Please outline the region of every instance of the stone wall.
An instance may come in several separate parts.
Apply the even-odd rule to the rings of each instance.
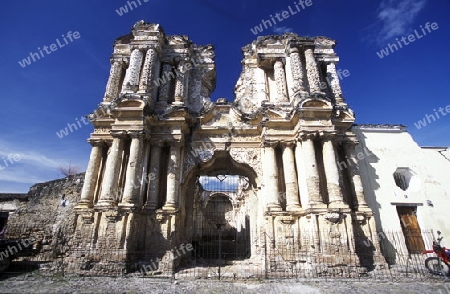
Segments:
[[[75,215],[72,209],[79,200],[82,186],[84,181],[84,172],[73,176],[38,184],[33,185],[24,200],[24,196],[19,199],[4,198],[0,197],[0,207],[15,207],[15,211],[9,211],[8,225],[6,235],[7,238],[14,238],[32,240],[37,241],[41,248],[41,255],[48,257],[56,257],[68,251],[73,234],[75,221]]]

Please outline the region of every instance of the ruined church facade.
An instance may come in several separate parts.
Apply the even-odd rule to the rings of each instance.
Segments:
[[[160,25],[140,21],[133,26],[131,34],[116,39],[111,60],[111,69],[103,100],[89,118],[95,128],[89,139],[92,149],[80,200],[75,208],[76,222],[74,249],[111,249],[135,260],[148,261],[158,257],[160,270],[176,270],[180,265],[174,250],[183,244],[191,244],[195,253],[206,259],[222,249],[223,258],[248,259],[261,264],[268,262],[268,252],[280,252],[282,260],[302,261],[303,255],[335,258],[337,252],[356,254],[362,245],[354,240],[362,236],[373,241],[375,255],[379,253],[374,216],[366,202],[355,148],[359,143],[351,128],[356,118],[343,97],[336,65],[339,59],[334,50],[336,42],[326,37],[305,38],[294,34],[260,37],[243,48],[242,72],[236,84],[234,102],[221,98],[212,103],[210,96],[215,87],[216,77],[213,47],[196,45],[186,35],[167,36]]]

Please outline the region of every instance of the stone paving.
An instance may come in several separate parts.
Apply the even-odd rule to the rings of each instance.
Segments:
[[[400,282],[349,280],[329,280],[321,279],[300,281],[294,280],[235,281],[199,280],[181,280],[155,279],[132,277],[128,278],[92,277],[45,277],[33,275],[22,275],[13,277],[0,276],[0,293],[229,293],[275,293],[279,294],[286,293],[401,293],[427,293],[450,294],[450,280],[417,281],[405,280]]]

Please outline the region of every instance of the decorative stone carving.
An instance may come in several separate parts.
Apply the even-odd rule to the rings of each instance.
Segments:
[[[327,65],[327,74],[328,80],[332,90],[334,97],[337,98],[342,98],[342,92],[338,76],[336,72],[336,68],[334,63],[331,63]],[[341,99],[340,100],[335,102],[343,103],[342,102],[344,101]]]
[[[95,128],[94,131],[95,134],[109,134],[110,130],[109,128]]]
[[[274,75],[276,83],[277,102],[288,102],[287,92],[286,83],[286,79],[284,67],[283,62],[279,61],[276,61],[274,67]]]
[[[153,81],[155,78],[154,74],[154,70],[156,63],[157,57],[157,53],[155,49],[153,48],[149,48],[146,53],[146,54],[142,71],[142,75],[140,79],[139,88],[140,91],[149,92],[149,90],[153,88]]]
[[[230,155],[236,162],[243,163],[248,165],[257,173],[258,177],[262,177],[262,174],[260,149],[256,148],[231,148],[230,151]]]
[[[124,65],[125,64],[121,61],[114,60],[111,66],[110,73],[108,81],[106,88],[104,101],[110,101],[118,97],[119,85],[121,79],[122,69]]]
[[[282,224],[287,225],[291,225],[295,223],[296,219],[295,217],[291,216],[281,216],[277,217],[277,220]]]
[[[324,37],[315,37],[314,40],[316,45],[325,46],[334,46],[336,42],[334,40]]]
[[[304,80],[303,67],[301,62],[300,55],[297,48],[291,48],[290,58],[292,75],[293,77],[293,87],[294,93],[305,90],[304,85]]]
[[[312,49],[306,49],[305,51],[306,67],[308,80],[310,88],[310,94],[313,95],[323,94],[320,87],[321,80],[319,70],[318,72],[317,64],[315,59],[314,54]]]
[[[326,214],[325,213],[324,218],[331,223],[336,224],[340,222],[343,218],[343,215],[339,213],[335,212],[330,212]]]
[[[122,88],[124,90],[130,90],[134,92],[137,91],[139,83],[139,76],[140,74],[143,57],[143,53],[138,49],[134,49],[131,54],[130,59],[130,63],[125,75]]]
[[[80,214],[83,224],[92,224],[94,220],[94,212],[92,211],[82,211]]]
[[[113,223],[119,221],[122,217],[123,215],[124,214],[117,210],[109,210],[105,212],[104,213],[105,217],[108,223]]]

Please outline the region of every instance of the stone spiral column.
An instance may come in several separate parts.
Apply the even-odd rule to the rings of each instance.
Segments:
[[[174,76],[172,69],[173,68],[171,64],[165,63],[164,62],[162,69],[162,73],[161,77],[165,81],[158,86],[160,87],[159,94],[159,102],[166,103],[169,101],[170,90],[171,82],[171,77]]]
[[[327,80],[332,90],[335,99],[337,104],[342,104],[343,102],[343,97],[342,90],[340,86],[340,83],[339,78],[336,71],[336,67],[334,63],[331,63],[327,64]]]
[[[157,53],[155,49],[156,48],[150,48],[146,50],[145,59],[143,65],[142,74],[140,78],[139,87],[139,92],[146,93],[150,93],[153,88],[153,83],[152,83],[155,77],[154,74],[155,70],[154,70],[156,62],[157,62]]]
[[[324,95],[324,94],[321,90],[320,86],[321,80],[320,75],[314,55],[313,50],[314,49],[306,49],[305,52],[306,67],[307,75],[308,80],[310,88],[310,94],[313,95]]]
[[[102,159],[102,154],[104,142],[99,140],[93,140],[89,140],[92,146],[88,166],[86,170],[84,183],[81,194],[80,200],[77,206],[79,208],[88,208],[92,207],[93,203],[95,190],[97,185],[98,174]]]
[[[123,81],[122,92],[134,92],[138,90],[139,84],[139,79],[143,58],[143,53],[138,49],[134,49],[131,54],[130,57],[130,62],[126,72],[125,77]]]
[[[125,137],[126,133],[123,131],[119,131],[117,132],[111,132],[113,139],[112,146],[111,146],[107,157],[102,186],[100,198],[97,204],[99,206],[108,206],[116,204],[118,200],[117,198],[118,190],[118,184],[120,169],[122,163]]]
[[[323,200],[320,193],[320,178],[316,158],[316,153],[314,143],[315,134],[307,134],[303,136],[303,140],[302,144],[304,163],[306,177],[306,181],[308,190],[308,205],[313,206],[319,204],[323,204]]]
[[[120,60],[114,60],[111,66],[110,72],[105,92],[104,97],[104,101],[110,101],[117,97],[118,96],[121,77],[123,69],[125,62]]]
[[[132,207],[136,207],[140,205],[139,196],[140,196],[141,180],[143,149],[143,132],[138,131],[128,132],[131,138],[130,151],[128,165],[126,172],[124,191],[122,199],[120,206]]]
[[[159,179],[160,173],[161,146],[157,145],[153,145],[151,148],[150,161],[150,172],[148,177],[149,179],[149,184],[147,194],[147,202],[144,208],[153,210],[157,208],[158,202],[159,189],[160,177]]]
[[[183,105],[186,98],[187,86],[189,73],[187,69],[190,68],[190,63],[185,61],[180,61],[177,68],[177,73],[176,77],[175,90],[174,104],[181,105]]]
[[[181,146],[177,143],[173,143],[170,148],[169,161],[167,171],[167,188],[166,201],[163,207],[163,210],[174,210],[178,209],[178,205],[179,177],[179,169],[181,165],[180,157],[181,153]]]
[[[358,208],[368,208],[368,205],[365,199],[363,186],[360,174],[358,162],[355,152],[355,146],[359,143],[352,141],[347,141],[345,145],[345,151],[347,159],[348,165],[349,163],[348,169],[349,175],[351,179],[355,193]]]
[[[291,71],[292,72],[293,82],[293,87],[294,93],[296,93],[300,91],[305,91],[304,82],[303,66],[302,65],[299,52],[297,48],[290,48]]]
[[[285,73],[284,66],[282,61],[276,61],[274,65],[274,76],[276,84],[277,102],[289,102],[288,97],[286,85],[286,78]]]
[[[327,135],[323,137],[323,161],[326,178],[330,206],[341,206],[344,204],[343,199],[343,195],[340,186],[339,181],[340,177],[337,165],[335,152],[332,140],[334,139],[331,135]]]
[[[267,202],[267,211],[281,211],[280,201],[280,195],[278,181],[278,169],[275,152],[275,148],[267,143],[265,143],[266,145],[264,148],[264,169],[263,174],[265,185],[265,191]]]
[[[283,164],[283,168],[286,190],[286,211],[296,211],[300,210],[299,193],[297,181],[297,175],[295,167],[295,163],[293,147],[293,143],[286,143],[282,145],[283,150],[282,153]]]

